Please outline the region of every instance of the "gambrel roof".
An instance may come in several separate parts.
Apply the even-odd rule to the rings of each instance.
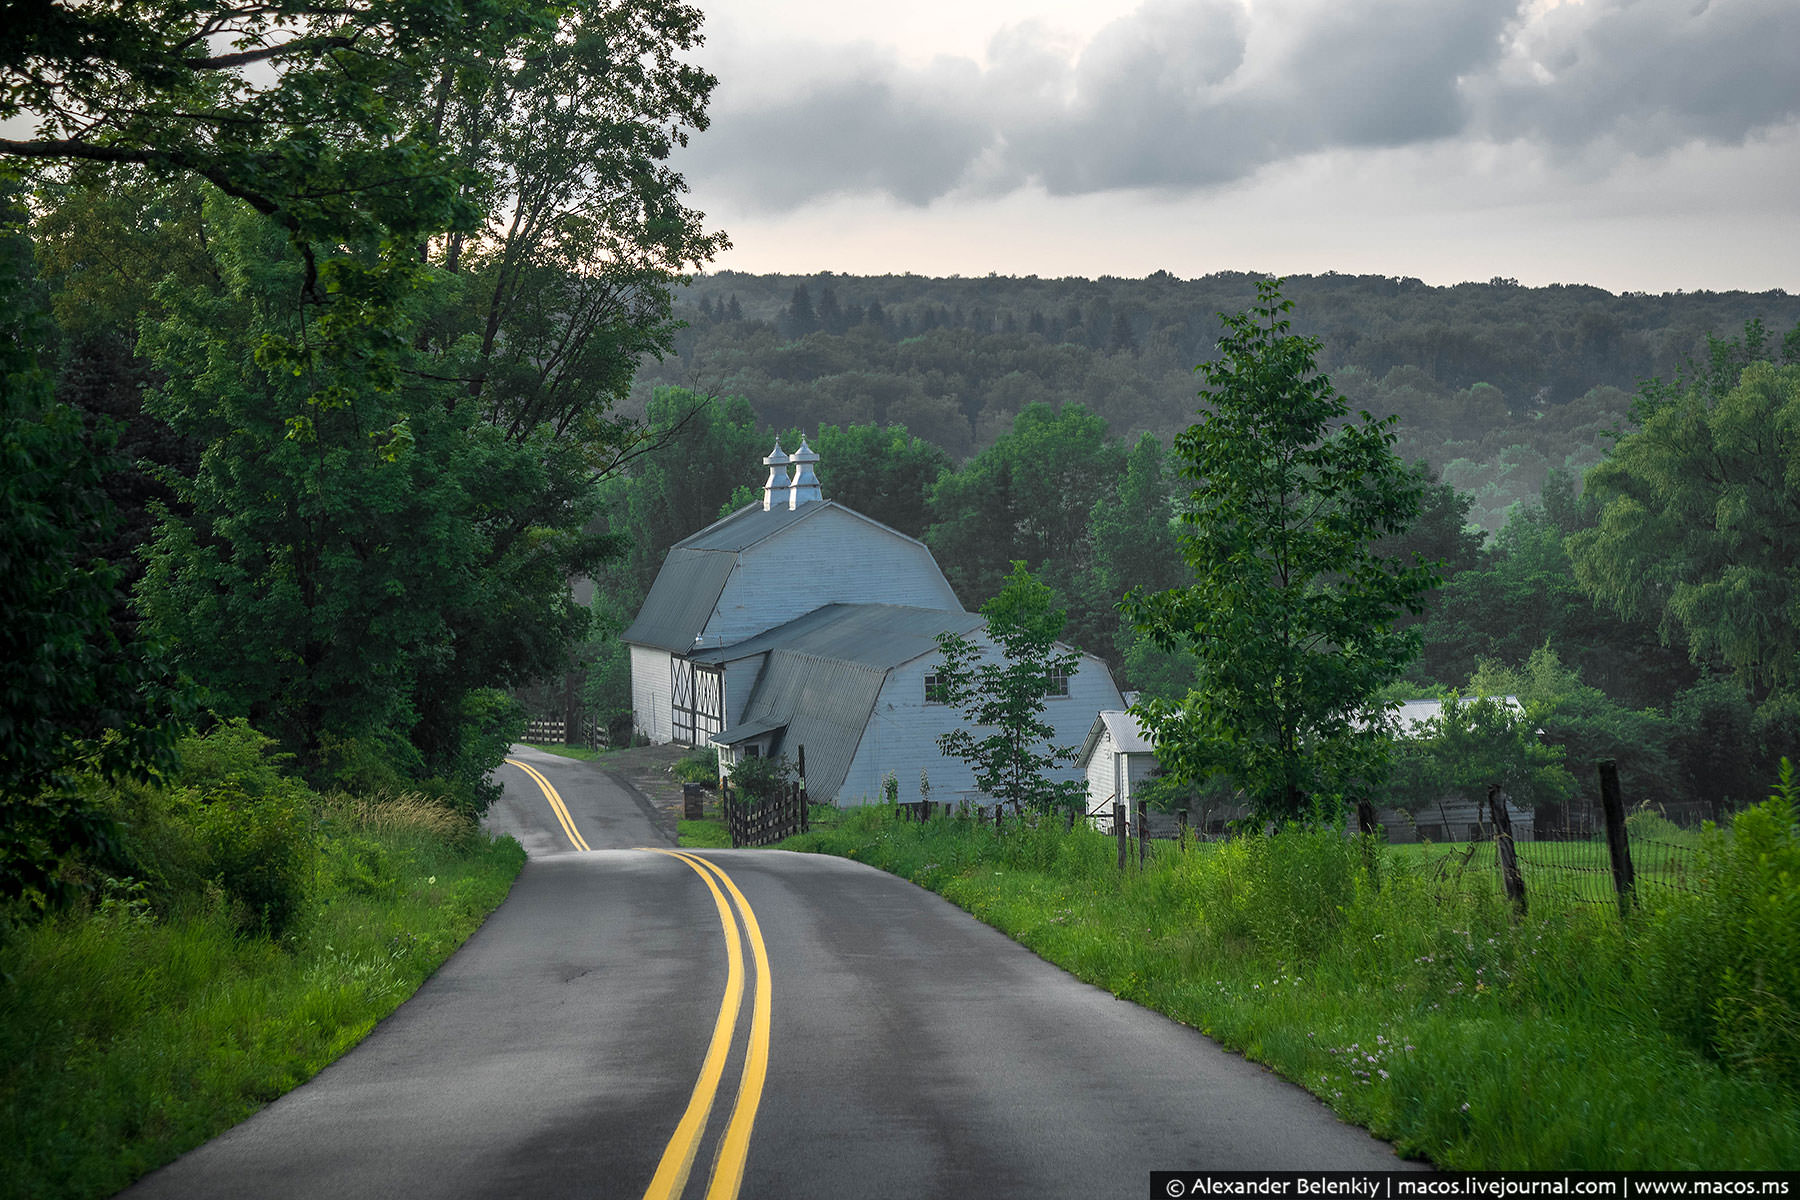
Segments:
[[[832,500],[810,502],[796,509],[779,508],[765,511],[759,504],[746,507],[681,540],[670,550],[635,620],[620,638],[627,644],[654,647],[684,655],[692,651],[716,612],[734,571],[742,564],[746,553],[830,512],[847,516],[869,531],[917,548],[922,568],[931,571],[942,584],[942,576],[924,544]],[[832,563],[809,563],[797,557],[797,562],[827,570],[835,569]],[[948,598],[951,594],[946,582],[941,589]]]

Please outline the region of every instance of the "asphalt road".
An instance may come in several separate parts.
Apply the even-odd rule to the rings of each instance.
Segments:
[[[424,987],[355,1049],[303,1087],[127,1191],[131,1197],[608,1197],[734,1195],[769,1197],[1143,1196],[1150,1170],[1402,1168],[1387,1145],[1340,1121],[1310,1096],[1181,1026],[1081,983],[926,891],[855,862],[771,851],[670,852],[642,800],[596,767],[521,750],[501,774],[506,790],[489,823],[520,838],[532,855],[507,902]]]

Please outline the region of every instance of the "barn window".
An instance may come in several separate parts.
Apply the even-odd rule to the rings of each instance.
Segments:
[[[943,704],[948,702],[948,690],[940,675],[933,673],[925,675],[924,688],[924,701],[928,704]]]
[[[1070,673],[1063,669],[1053,669],[1050,676],[1050,687],[1048,693],[1049,697],[1067,697],[1069,693],[1069,685]]]

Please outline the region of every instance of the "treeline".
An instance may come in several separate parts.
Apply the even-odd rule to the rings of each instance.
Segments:
[[[634,391],[639,405],[666,384],[749,397],[773,427],[898,423],[962,460],[992,445],[1027,404],[1080,402],[1128,441],[1147,431],[1166,441],[1193,419],[1196,365],[1214,358],[1219,312],[1239,312],[1252,301],[1257,274],[1231,271],[1185,281],[1160,272],[1145,279],[960,278],[754,275],[723,271],[697,277],[678,296],[674,314],[689,325],[675,337],[675,356],[643,366]],[[1599,460],[1643,379],[1672,377],[1686,359],[1706,354],[1706,336],[1759,319],[1778,331],[1800,321],[1800,297],[1770,293],[1615,294],[1585,286],[1522,287],[1507,279],[1434,288],[1414,279],[1329,275],[1292,277],[1283,290],[1296,302],[1295,331],[1321,339],[1320,365],[1356,407],[1402,417],[1401,456],[1424,459],[1473,499],[1471,519],[1490,533],[1498,530],[1510,505],[1534,498],[1552,469],[1579,473]]]

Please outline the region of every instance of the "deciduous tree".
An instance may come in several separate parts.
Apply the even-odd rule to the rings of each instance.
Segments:
[[[1674,388],[1651,386],[1640,404],[1641,428],[1621,440],[1587,478],[1588,491],[1603,504],[1597,527],[1574,534],[1568,545],[1581,587],[1626,618],[1656,621],[1665,637],[1685,642],[1694,661],[1729,668],[1759,696],[1800,684],[1800,344],[1791,363],[1751,361],[1731,380],[1737,356],[1715,343],[1715,369]],[[1746,342],[1767,352],[1754,324]]]
[[[1195,582],[1157,593],[1131,592],[1123,605],[1136,624],[1166,649],[1187,648],[1196,656],[1197,682],[1180,702],[1146,699],[1135,709],[1157,738],[1159,760],[1168,771],[1196,782],[1222,771],[1243,788],[1259,816],[1299,819],[1312,807],[1366,786],[1383,768],[1388,741],[1370,719],[1374,694],[1402,672],[1417,650],[1417,633],[1394,629],[1397,616],[1418,612],[1437,577],[1429,566],[1384,558],[1373,548],[1379,539],[1403,531],[1420,509],[1421,481],[1392,454],[1391,420],[1346,420],[1349,407],[1314,366],[1319,342],[1291,334],[1278,281],[1263,281],[1253,310],[1226,318],[1220,358],[1203,366],[1208,407],[1174,445],[1192,489],[1182,514],[1184,551]]]

